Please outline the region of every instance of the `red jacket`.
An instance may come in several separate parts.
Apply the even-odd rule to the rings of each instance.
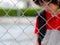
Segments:
[[[47,11],[46,12],[46,29],[48,30],[55,29],[60,30],[60,14],[56,15],[57,16],[53,15]],[[36,25],[35,29],[34,33],[36,34],[38,31],[38,29],[36,27],[38,27],[38,19],[37,21],[38,16],[36,16]]]
[[[57,15],[53,15],[50,12],[46,11],[46,29],[47,29],[47,32],[46,35],[44,36],[44,38],[42,42],[43,45],[60,45],[60,40],[57,39],[60,39],[60,35],[59,35],[60,34],[60,14]],[[36,16],[36,27],[35,27],[35,31],[34,31],[36,35],[38,33],[38,29],[36,27],[38,27],[38,21],[37,18],[38,18],[38,16]],[[59,42],[59,43],[56,43],[56,41]],[[54,36],[54,37],[53,36]],[[53,38],[52,37],[53,37]],[[58,38],[57,37],[58,37]],[[47,43],[48,42],[48,43]]]

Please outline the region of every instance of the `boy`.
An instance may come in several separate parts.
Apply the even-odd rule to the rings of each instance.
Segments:
[[[35,34],[37,34],[37,38],[38,37],[36,45],[60,45],[60,34],[59,36],[60,32],[60,12],[57,12],[58,9],[60,9],[60,1],[58,0],[33,0],[34,2],[35,3],[40,6],[44,6],[43,7],[47,5],[48,7],[45,8],[44,11],[40,12],[40,15],[39,13],[37,17],[36,15],[36,23]],[[42,15],[43,15],[43,16],[42,17]],[[45,24],[46,24],[46,25],[45,26]]]

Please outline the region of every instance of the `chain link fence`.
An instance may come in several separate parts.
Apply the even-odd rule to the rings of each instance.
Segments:
[[[0,18],[0,45],[35,45],[35,42],[36,38],[34,34],[35,23],[36,21],[35,22],[35,17],[33,16],[34,17],[29,16],[25,16],[25,11],[26,13],[28,9],[29,10],[31,7],[33,10],[33,7],[35,11],[38,12],[36,9],[37,8],[40,8],[34,4],[32,0],[31,1],[30,3],[30,0],[0,0],[0,10],[1,8],[0,13],[1,17]],[[52,2],[50,1],[46,4],[45,8],[44,8],[39,11],[43,11],[42,10],[47,8],[51,10],[52,10],[52,12],[55,14],[51,16],[53,16],[53,17],[50,18],[47,22],[55,16],[54,15],[58,18],[60,19],[60,18],[56,16],[56,14],[59,10],[60,11],[59,9],[58,11],[54,12],[48,5],[48,3]],[[24,11],[20,10],[22,9],[26,9]],[[46,22],[45,26],[47,24]],[[45,20],[43,17],[42,18]],[[50,25],[49,26],[52,28]],[[34,8],[35,6],[36,8]],[[43,0],[43,1],[44,1],[45,0]],[[7,8],[7,9],[6,10],[6,8]],[[12,12],[12,10],[13,10],[13,11]],[[42,25],[42,27],[43,27],[43,26]]]
[[[0,45],[35,45],[35,36],[34,36],[34,32],[33,31],[34,31],[34,25],[35,25],[35,17],[32,17],[31,16],[29,17],[24,15],[25,12],[27,12],[28,9],[31,7],[30,4],[29,0],[0,0]],[[24,10],[24,12],[22,10]],[[29,3],[28,2],[29,2]],[[26,8],[26,9],[25,9]],[[25,9],[25,10],[24,9]],[[22,13],[22,14],[21,14]]]

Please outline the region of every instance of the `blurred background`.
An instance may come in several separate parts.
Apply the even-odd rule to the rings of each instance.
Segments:
[[[37,13],[37,12],[41,10],[41,7],[38,7],[37,4],[36,6],[32,0],[0,0],[0,45],[35,45],[35,42],[36,38],[34,34],[35,22],[35,17]]]

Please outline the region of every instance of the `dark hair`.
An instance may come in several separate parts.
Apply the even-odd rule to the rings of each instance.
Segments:
[[[56,5],[59,5],[60,8],[60,1],[58,0],[48,0],[44,0],[45,2],[49,2],[50,1],[50,3],[52,3]],[[43,0],[33,0],[35,4],[40,5],[44,3],[43,1]]]

